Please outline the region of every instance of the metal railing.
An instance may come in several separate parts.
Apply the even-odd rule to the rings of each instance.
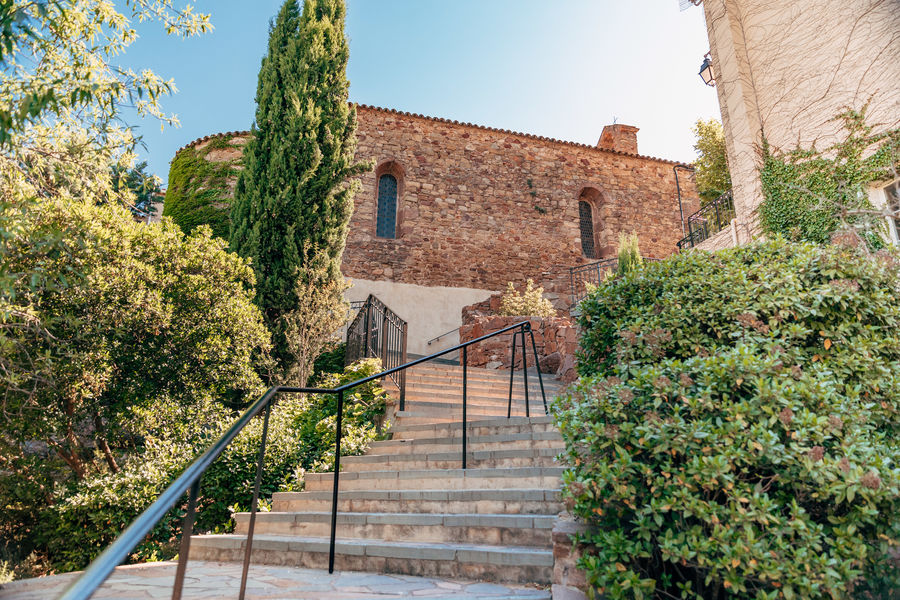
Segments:
[[[688,217],[687,222],[688,234],[677,244],[680,250],[694,247],[715,234],[727,227],[735,217],[735,211],[732,192],[730,189],[710,203]]]
[[[405,364],[407,360],[407,322],[402,319],[375,296],[370,294],[360,306],[355,318],[347,329],[345,359],[347,365],[363,358],[376,357],[381,359],[382,367],[388,369]],[[405,371],[399,371],[389,376],[400,392],[400,410],[404,410],[406,386]]]
[[[615,272],[618,267],[618,258],[609,258],[598,261],[570,268],[570,282],[573,306],[577,306],[587,295],[589,286],[598,286],[607,276],[607,274]],[[656,258],[642,257],[643,262],[654,262],[660,260]]]
[[[245,598],[271,409],[279,393],[297,393],[336,394],[337,400],[335,450],[329,556],[329,574],[334,571],[342,432],[342,418],[346,393],[360,385],[395,374],[461,349],[463,358],[462,403],[462,468],[467,469],[467,348],[487,339],[513,331],[513,352],[519,335],[523,354],[522,368],[526,411],[526,416],[530,416],[529,408],[527,360],[525,334],[530,335],[536,366],[539,362],[534,337],[529,322],[524,321],[439,352],[332,389],[282,386],[272,387],[249,407],[227,431],[185,469],[161,494],[155,501],[134,520],[116,540],[93,561],[77,580],[66,589],[58,600],[88,600],[116,568],[150,532],[153,528],[187,492],[188,498],[187,511],[184,518],[178,560],[171,599],[181,600],[201,479],[205,472],[252,419],[264,412],[264,417],[242,568],[241,582],[238,594],[240,600]],[[508,417],[511,413],[513,381],[515,364],[514,359],[511,365]],[[542,375],[537,368],[545,415],[548,411]]]

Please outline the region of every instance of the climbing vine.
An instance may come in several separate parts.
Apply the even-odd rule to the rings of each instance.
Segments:
[[[229,234],[232,189],[228,182],[237,176],[238,170],[235,166],[236,161],[216,162],[207,158],[211,151],[240,147],[231,143],[232,136],[223,136],[214,139],[200,150],[191,147],[183,149],[173,159],[170,170],[168,187],[165,199],[163,215],[171,218],[185,233],[189,233],[199,226],[205,224],[210,226],[214,236],[227,239]]]
[[[885,222],[870,205],[867,188],[874,182],[892,178],[900,165],[900,128],[874,134],[874,126],[866,122],[868,103],[859,110],[848,109],[832,119],[841,122],[845,133],[843,140],[821,151],[812,146],[808,149],[799,148],[787,153],[776,152],[764,141],[761,177],[765,199],[759,208],[761,226],[768,235],[780,234],[790,239],[823,243],[829,241],[831,234],[840,229],[856,228],[875,246],[880,245]]]

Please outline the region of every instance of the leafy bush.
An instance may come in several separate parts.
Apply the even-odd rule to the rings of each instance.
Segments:
[[[325,373],[341,373],[344,369],[346,346],[346,342],[341,342],[332,344],[319,354],[314,361],[313,366],[313,372],[309,379],[317,383]]]
[[[565,493],[573,512],[594,526],[584,540],[590,546],[581,562],[591,584],[608,598],[804,598],[875,597],[900,585],[900,569],[888,565],[889,548],[896,548],[900,534],[900,368],[900,316],[898,262],[891,254],[870,258],[853,249],[775,241],[720,252],[682,254],[602,285],[581,305],[582,346],[579,367],[582,378],[557,408],[570,469],[564,475]]]
[[[158,430],[171,435],[146,439],[142,453],[133,455],[119,472],[93,477],[69,487],[60,487],[52,504],[41,511],[37,545],[58,571],[81,569],[115,539],[167,487],[189,462],[207,448],[232,423],[234,416],[212,402],[196,412],[192,421],[187,421],[180,405],[160,406],[155,409]],[[324,472],[333,468],[336,403],[331,395],[302,396],[283,394],[271,408],[260,498],[270,498],[275,491],[303,488],[303,471]],[[233,509],[250,509],[263,424],[262,415],[250,422],[202,477],[195,530],[219,532],[231,530]],[[384,413],[386,394],[377,381],[365,384],[346,396],[342,441],[342,455],[362,455],[375,436]],[[186,502],[183,498],[160,522],[130,556],[130,561],[165,560],[177,554]],[[342,374],[326,376],[321,384],[332,388],[379,372],[380,360],[370,359],[349,365]]]
[[[509,282],[506,292],[502,295],[498,314],[505,316],[529,316],[552,317],[556,315],[556,311],[551,302],[543,297],[543,287],[535,288],[533,280],[528,278],[524,292],[520,294],[515,288],[512,282]]]

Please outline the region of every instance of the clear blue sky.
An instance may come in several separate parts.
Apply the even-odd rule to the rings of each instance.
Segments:
[[[690,126],[699,118],[720,117],[714,88],[706,87],[697,74],[708,45],[701,7],[679,12],[677,0],[348,0],[347,32],[350,40],[349,80],[351,101],[591,144],[596,144],[603,126],[616,121],[637,127],[640,153],[688,162],[695,157]],[[138,122],[147,148],[140,151],[152,171],[167,181],[169,163],[178,148],[201,136],[224,131],[249,129],[253,119],[258,68],[267,44],[268,23],[281,5],[281,0],[198,0],[195,8],[212,14],[215,32],[186,40],[165,35],[157,24],[137,26],[140,38],[121,60],[133,68],[150,68],[165,78],[173,77],[180,92],[163,100],[165,110],[178,115],[182,127],[161,130],[156,121]]]

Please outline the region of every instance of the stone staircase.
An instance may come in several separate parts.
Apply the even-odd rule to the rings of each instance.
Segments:
[[[561,468],[554,459],[563,449],[562,439],[544,410],[536,374],[529,377],[531,419],[525,417],[521,372],[517,375],[513,391],[513,418],[506,419],[509,372],[468,368],[468,470],[461,469],[461,367],[425,364],[408,371],[406,410],[397,412],[390,431],[391,440],[374,442],[365,456],[342,457],[335,569],[550,585],[553,568],[551,530],[562,505],[559,493]],[[327,569],[329,545],[333,473],[307,474],[305,491],[274,494],[271,512],[257,513],[252,555],[252,562]],[[241,561],[250,514],[237,514],[236,532],[231,535],[201,535],[192,537],[191,558],[200,560]],[[560,384],[544,376],[548,402],[560,390]]]

